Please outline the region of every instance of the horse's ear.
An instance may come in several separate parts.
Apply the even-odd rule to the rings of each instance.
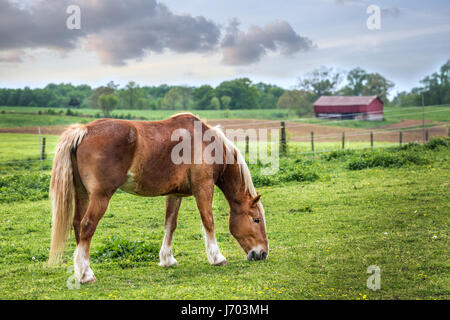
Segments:
[[[261,197],[262,196],[258,194],[252,201],[252,203],[251,207],[256,207],[257,204]]]

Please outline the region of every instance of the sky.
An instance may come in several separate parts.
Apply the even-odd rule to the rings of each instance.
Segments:
[[[204,84],[217,85],[223,81],[247,76],[254,82],[264,81],[289,89],[294,88],[299,78],[324,65],[343,72],[359,66],[369,72],[378,72],[395,83],[394,93],[420,85],[420,80],[439,69],[450,57],[450,2],[446,0],[304,0],[213,0],[0,0],[0,87],[42,87],[51,82],[58,83],[88,84],[97,87],[112,81],[122,86],[133,80],[142,86],[164,84],[198,86]],[[379,29],[369,29],[367,23],[374,13],[366,11],[373,4],[380,9]],[[80,9],[79,19],[72,20],[74,11],[66,11],[73,4]],[[73,27],[79,21],[79,28],[67,28],[68,19]]]

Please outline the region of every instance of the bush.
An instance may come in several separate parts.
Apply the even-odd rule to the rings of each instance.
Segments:
[[[314,165],[315,161],[310,159],[303,159],[299,158],[295,159],[291,159],[284,157],[280,159],[280,166],[278,171],[272,175],[260,175],[261,170],[264,166],[260,164],[250,166],[250,170],[252,173],[252,177],[255,187],[264,186],[270,186],[286,182],[296,181],[299,182],[311,182],[316,181],[320,177]]]
[[[134,262],[151,261],[157,261],[159,257],[159,247],[155,245],[151,244],[146,244],[142,241],[132,241],[121,239],[116,236],[109,238],[107,243],[96,251],[94,251],[91,255],[92,258],[99,262],[106,261],[119,260],[126,260]]]
[[[377,151],[367,151],[363,153],[357,158],[351,160],[348,164],[348,170],[359,170],[367,168],[380,167],[394,167],[398,168],[408,164],[427,164],[431,162],[428,156],[425,152],[421,152],[416,150],[410,149],[396,151],[392,151],[387,150]]]
[[[330,161],[336,159],[349,158],[349,156],[351,156],[355,154],[354,150],[346,149],[344,150],[336,150],[329,153],[326,153],[321,156],[323,160]]]
[[[281,181],[286,182],[293,181],[302,182],[306,181],[311,182],[315,181],[319,179],[319,175],[315,172],[310,170],[305,170],[299,169],[301,170],[297,170],[289,171],[285,173],[281,174],[280,179]]]
[[[252,175],[252,179],[255,187],[267,186],[271,186],[276,184],[279,182],[277,178],[275,176],[271,175],[262,175],[258,173]]]
[[[450,138],[438,137],[432,139],[425,144],[425,148],[432,150],[434,150],[442,146],[443,147],[449,147],[450,143],[449,142]]]

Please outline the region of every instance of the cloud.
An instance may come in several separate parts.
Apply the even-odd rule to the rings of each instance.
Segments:
[[[205,52],[213,49],[219,44],[220,28],[213,22],[203,17],[194,17],[190,15],[177,15],[171,12],[164,4],[158,3],[154,0],[93,0],[42,0],[31,3],[29,7],[19,7],[13,2],[6,0],[0,0],[0,47],[1,51],[35,48],[48,48],[62,51],[78,47],[81,43],[89,50],[97,52],[102,62],[108,64],[123,65],[127,59],[141,58],[145,53],[152,52],[160,53],[167,49],[180,53],[191,52]],[[74,3],[81,8],[81,30],[69,30],[66,26],[66,19],[70,16],[66,12],[66,8]]]
[[[263,27],[255,26],[251,26],[246,33],[239,29],[239,20],[233,19],[227,28],[227,32],[222,40],[221,45],[223,52],[223,63],[231,65],[244,65],[253,63],[258,61],[270,51],[289,56],[302,51],[306,51],[314,47],[313,43],[310,39],[298,35],[286,21],[274,21],[267,24]]]
[[[165,5],[154,0],[35,0],[26,5],[20,5],[12,0],[0,0],[0,50],[3,54],[3,62],[11,60],[20,61],[20,55],[15,58],[5,58],[5,52],[17,52],[29,49],[45,48],[66,54],[74,49],[82,48],[96,52],[102,63],[112,65],[125,65],[129,59],[139,60],[151,53],[162,53],[167,50],[178,53],[201,53],[223,51],[223,62],[227,64],[238,65],[256,62],[269,51],[278,52],[284,55],[289,55],[311,48],[311,40],[298,35],[286,21],[271,22],[263,27],[253,26],[246,32],[241,32],[236,20],[227,29],[222,40],[222,28],[213,21],[202,16],[194,16],[187,14],[175,14]],[[70,30],[66,26],[66,21],[69,16],[66,10],[69,5],[79,5],[81,13],[81,29]]]
[[[217,46],[220,35],[220,28],[213,22],[203,17],[193,17],[189,15],[175,15],[164,5],[155,3],[154,8],[146,15],[141,16],[139,19],[131,17],[129,22],[106,28],[103,28],[97,32],[90,34],[86,37],[86,48],[96,51],[104,63],[119,65],[124,64],[127,59],[141,58],[149,52],[160,53],[167,49],[178,53],[201,52],[206,52],[211,51]]]
[[[23,61],[22,57],[26,54],[23,51],[19,50],[8,50],[10,51],[0,52],[0,62],[14,63],[18,63],[23,62]]]

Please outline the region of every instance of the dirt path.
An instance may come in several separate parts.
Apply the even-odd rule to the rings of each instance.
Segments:
[[[345,141],[370,141],[370,132],[373,132],[374,137],[374,141],[399,142],[399,131],[394,129],[403,128],[407,128],[402,133],[402,141],[405,143],[422,141],[423,137],[423,133],[422,128],[415,128],[422,125],[421,120],[403,120],[402,122],[381,127],[374,129],[360,129],[328,126],[322,125],[293,122],[286,122],[287,133],[289,141],[304,142],[310,142],[311,136],[311,132],[314,132],[314,140],[317,142],[332,142],[341,141],[343,132],[345,132]],[[276,121],[229,119],[223,120],[212,120],[207,122],[213,125],[220,124],[226,129],[230,128],[233,129],[241,128],[245,130],[251,128],[280,128],[280,122]],[[436,123],[436,125],[441,125],[441,127],[426,128],[429,138],[436,136],[447,136],[447,129],[444,123]],[[432,121],[426,121],[425,124],[431,125]]]

